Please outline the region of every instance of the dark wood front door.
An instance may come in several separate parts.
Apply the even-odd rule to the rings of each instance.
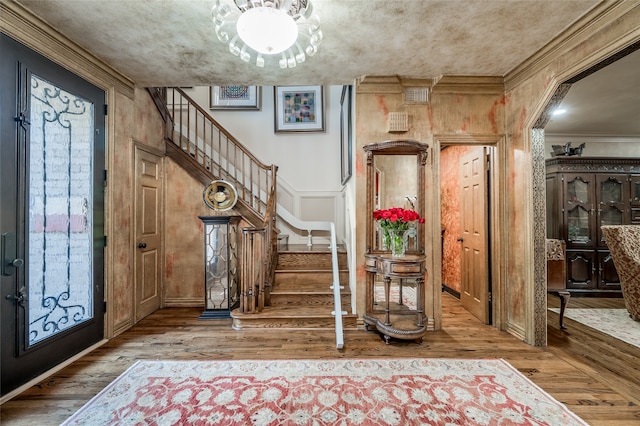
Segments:
[[[0,278],[1,352],[1,391],[4,396],[104,338],[104,210],[105,92],[9,38],[3,35],[0,41],[2,60],[0,67],[0,137],[0,226],[2,266]]]

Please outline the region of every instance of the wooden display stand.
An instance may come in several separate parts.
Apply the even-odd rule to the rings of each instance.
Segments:
[[[388,345],[391,338],[406,339],[415,339],[418,343],[426,333],[425,317],[423,312],[424,306],[424,292],[423,288],[425,272],[425,255],[406,255],[400,258],[394,257],[388,254],[365,255],[365,270],[370,273],[379,274],[384,278],[384,312],[370,308],[363,317],[368,331],[373,325],[383,336]],[[416,285],[416,305],[415,310],[404,304],[402,300],[402,288],[405,279],[415,279]],[[400,295],[397,302],[391,302],[390,291],[392,279],[397,279],[400,287]],[[373,306],[374,300],[367,300],[367,306]],[[368,292],[367,297],[371,296],[372,292]]]
[[[390,251],[382,248],[380,238],[377,237],[376,224],[373,215],[374,210],[400,206],[415,192],[415,201],[412,208],[423,218],[425,207],[424,197],[425,171],[428,145],[416,141],[404,140],[396,140],[367,145],[364,148],[367,158],[367,207],[365,267],[366,275],[366,310],[363,318],[367,330],[374,330],[380,333],[388,345],[392,338],[417,341],[421,343],[427,329],[427,317],[424,313],[425,305],[425,295],[424,282],[426,273],[424,244],[425,238],[424,224],[418,224],[409,241],[405,241],[406,252],[404,256],[394,257]],[[378,292],[376,299],[376,286],[384,285],[384,301]],[[392,301],[392,289],[400,294],[396,300]],[[385,185],[384,177],[390,178],[390,183]]]

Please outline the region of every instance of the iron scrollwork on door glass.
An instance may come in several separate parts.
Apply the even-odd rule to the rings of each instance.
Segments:
[[[29,346],[93,318],[93,287],[92,264],[93,236],[92,227],[93,219],[90,201],[93,196],[93,183],[94,104],[60,88],[37,76],[31,75],[31,102],[28,165],[29,169],[28,278],[28,322]]]

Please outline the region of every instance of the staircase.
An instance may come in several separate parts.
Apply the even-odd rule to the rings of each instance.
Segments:
[[[260,312],[247,314],[237,311],[232,312],[233,324],[234,329],[265,328],[292,329],[334,329],[335,319],[331,313],[333,309],[333,302],[331,253],[328,247],[314,246],[311,250],[305,245],[290,245],[285,249],[279,249],[274,281],[270,293],[270,305]],[[351,294],[348,288],[349,276],[347,268],[347,257],[345,249],[338,249],[338,260],[340,281],[344,287],[341,291],[342,311],[351,312]],[[347,314],[343,316],[343,329],[356,329],[356,314]]]
[[[262,163],[179,88],[150,88],[149,92],[165,122],[166,154],[204,185],[215,179],[223,179],[235,186],[238,193],[238,202],[234,208],[252,227],[243,228],[240,280],[241,305],[232,314],[234,328],[335,329],[337,349],[341,349],[343,345],[342,329],[356,329],[356,315],[345,313],[351,310],[351,297],[348,287],[347,255],[345,249],[336,254],[335,225],[330,222],[301,222],[277,204],[277,166]],[[310,234],[312,230],[330,231],[332,252],[330,247],[308,249],[307,246],[294,246],[279,250],[276,219],[283,216],[287,222]],[[333,316],[335,304],[342,304],[343,315]],[[334,294],[332,283],[339,281],[344,288]]]

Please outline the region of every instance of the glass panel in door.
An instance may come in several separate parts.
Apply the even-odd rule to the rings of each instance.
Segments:
[[[570,204],[586,204],[592,202],[591,195],[591,191],[589,185],[589,183],[584,181],[582,177],[576,177],[576,178],[567,182],[567,202]]]
[[[568,238],[567,239],[569,242],[586,244],[592,241],[590,221],[591,217],[590,212],[586,210],[581,206],[577,206],[569,211],[567,215]]]
[[[93,240],[92,195],[93,166],[92,159],[94,119],[94,105],[90,102],[64,90],[35,75],[31,75],[31,85],[30,144],[28,158],[29,165],[28,272],[29,305],[28,314],[28,346],[32,345],[93,318],[92,244]]]
[[[599,188],[598,199],[600,203],[623,203],[623,181],[624,177],[619,178],[614,176],[609,176],[603,181],[599,181]]]

